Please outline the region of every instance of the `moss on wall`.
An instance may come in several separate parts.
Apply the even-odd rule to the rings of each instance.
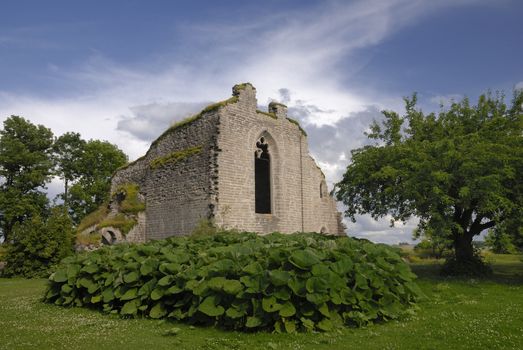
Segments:
[[[186,159],[193,155],[200,153],[202,149],[202,146],[196,146],[192,147],[178,151],[172,152],[164,156],[156,158],[150,162],[150,166],[153,170],[163,166],[167,164],[174,164],[178,162]]]
[[[248,86],[255,90],[254,86],[251,83],[247,82],[245,83],[237,84],[233,86],[233,95],[239,95],[240,91],[245,89]]]
[[[273,113],[265,112],[260,110],[256,110],[256,111],[258,114],[262,114],[271,118],[276,119],[277,119],[277,116]]]
[[[124,214],[118,214],[112,217],[108,217],[96,226],[98,228],[111,227],[119,229],[122,234],[125,235],[137,224],[137,220],[135,218],[127,216]]]
[[[287,120],[292,123],[298,126],[300,130],[304,136],[307,136],[307,134],[303,128],[301,126],[299,122],[291,118],[287,117]]]
[[[83,246],[88,246],[90,245],[99,246],[101,243],[102,238],[101,233],[97,232],[92,233],[82,234],[81,233],[76,236],[76,243]]]
[[[138,184],[132,183],[128,183],[119,186],[113,194],[112,197],[117,200],[123,198],[119,203],[120,209],[121,212],[131,214],[137,214],[137,213],[145,210],[145,203],[142,202],[138,196],[139,192],[139,188]]]
[[[98,224],[107,216],[109,212],[109,208],[108,203],[103,203],[98,209],[84,217],[80,223],[77,227],[77,232],[80,233],[86,229],[93,226]]]
[[[277,102],[273,101],[271,102],[270,102],[269,106],[279,106],[287,108],[287,105]]]
[[[136,214],[145,210],[145,204],[139,199],[139,186],[134,183],[128,183],[119,186],[112,195],[112,199],[118,201],[119,208],[120,212],[114,216],[110,216],[110,209],[108,203],[105,203],[95,211],[84,218],[77,228],[77,232],[76,243],[83,245],[87,245],[101,242],[101,237],[99,232],[93,233],[83,234],[83,231],[90,227],[94,227],[96,231],[104,227],[113,227],[119,229],[125,236],[137,223]]]
[[[217,110],[222,107],[238,102],[238,97],[236,96],[231,97],[231,98],[209,105],[197,114],[177,122],[172,125],[165,131],[154,141],[152,142],[151,146],[155,145],[164,138],[174,131],[184,126],[188,125],[197,120],[207,113]]]
[[[113,176],[119,171],[127,168],[131,166],[144,159],[145,159],[145,155],[144,155],[131,162],[129,162],[126,164],[116,169],[112,176]]]

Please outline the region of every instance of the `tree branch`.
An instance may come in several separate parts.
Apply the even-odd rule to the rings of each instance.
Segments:
[[[484,230],[495,226],[496,224],[497,223],[493,220],[491,221],[490,221],[486,223],[479,225],[480,231],[480,232]]]
[[[471,234],[474,235],[478,234],[484,230],[495,226],[497,224],[494,220],[481,224],[481,221],[486,217],[482,216],[478,216],[474,221],[471,226],[470,231]]]

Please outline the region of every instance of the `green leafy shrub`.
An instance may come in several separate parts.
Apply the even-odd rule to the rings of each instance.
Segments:
[[[260,329],[287,332],[320,330],[327,331],[343,325],[364,325],[375,321],[393,319],[408,311],[422,295],[414,280],[415,276],[397,254],[387,247],[346,237],[332,237],[316,234],[301,234],[285,235],[277,233],[261,236],[251,233],[219,233],[214,235],[201,235],[171,238],[142,245],[120,245],[105,247],[97,251],[64,259],[59,269],[49,277],[49,286],[45,296],[46,301],[65,306],[88,306],[130,317],[141,316],[179,320],[193,324],[216,325],[227,329],[250,330]]]
[[[5,254],[6,256],[7,250],[7,244],[5,245],[1,245],[0,243],[0,261],[3,261]]]
[[[63,258],[73,253],[73,238],[74,240],[72,221],[65,211],[60,208],[55,208],[47,221],[43,221],[38,215],[20,224],[16,224],[13,230],[12,243],[8,245],[7,252],[5,258],[6,265],[2,272],[2,276],[22,276],[30,278],[37,277],[44,277],[49,275],[51,269],[55,267]]]

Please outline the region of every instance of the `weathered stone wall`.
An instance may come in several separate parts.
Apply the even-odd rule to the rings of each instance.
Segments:
[[[324,181],[323,174],[309,154],[306,137],[297,124],[286,118],[286,106],[274,103],[269,106],[269,113],[257,111],[256,91],[252,86],[246,85],[239,92],[239,102],[224,107],[220,112],[220,131],[218,139],[219,152],[218,159],[218,195],[215,214],[217,224],[224,227],[266,233],[276,231],[284,232],[309,231],[319,232],[322,228],[325,233],[342,234],[334,200],[327,194],[320,199],[319,193],[320,183]],[[271,214],[255,214],[254,153],[256,149],[256,142],[263,136],[267,143],[271,160],[271,195],[272,209]]]
[[[139,223],[129,234],[128,240],[139,241],[163,238],[174,235],[189,234],[201,219],[213,218],[218,226],[263,233],[278,231],[282,232],[313,231],[334,234],[344,234],[334,200],[329,196],[323,174],[309,154],[306,136],[298,125],[286,118],[286,106],[271,102],[268,112],[257,111],[256,90],[249,84],[243,84],[233,89],[233,98],[208,108],[191,122],[169,130],[155,141],[145,156],[118,171],[112,179],[112,192],[122,185],[128,183],[138,184],[146,206],[145,214],[138,215]],[[268,145],[271,162],[271,214],[255,214],[255,178],[254,173],[256,144],[262,136]],[[174,152],[182,152],[199,147],[200,151],[175,162],[162,162]],[[323,182],[323,192],[320,197],[320,186]]]
[[[189,234],[200,220],[209,218],[212,213],[210,206],[210,197],[213,193],[211,173],[218,120],[216,115],[210,114],[176,130],[160,141],[155,150],[155,157],[161,157],[173,152],[185,150],[192,147],[202,147],[200,152],[176,163],[168,163],[161,167],[149,171],[146,181],[146,214],[147,218],[146,235],[147,239],[159,239],[174,235]]]
[[[212,216],[212,207],[210,207],[210,199],[214,192],[212,174],[216,144],[217,128],[219,121],[215,111],[204,114],[192,122],[169,131],[155,141],[145,156],[117,172],[112,180],[112,191],[122,184],[129,183],[137,183],[140,187],[140,193],[144,196],[146,209],[144,217],[140,217],[139,224],[145,227],[127,238],[133,241],[142,241],[139,233],[143,231],[145,240],[159,239],[175,235],[189,234],[201,219],[207,219]],[[190,148],[202,148],[195,154],[191,154],[177,161],[166,161],[162,166],[153,166],[154,161],[167,157],[175,152],[183,153]]]

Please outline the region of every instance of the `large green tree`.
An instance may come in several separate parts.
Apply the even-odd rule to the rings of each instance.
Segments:
[[[110,185],[110,180],[115,170],[123,165],[127,163],[127,155],[116,146],[106,141],[90,140],[84,145],[84,150],[79,164],[80,176],[77,182],[71,186],[68,198],[68,203],[73,221],[77,224],[87,214],[97,209],[103,203],[108,200]]]
[[[6,265],[2,273],[5,276],[46,277],[49,275],[49,271],[65,257],[73,253],[73,228],[71,220],[67,213],[63,207],[56,207],[51,210],[51,214],[47,220],[42,219],[39,215],[35,215],[30,219],[23,222],[15,224],[12,233],[11,244],[8,245],[7,252],[5,257]]]
[[[480,96],[477,105],[471,105],[467,97],[436,114],[425,114],[416,107],[416,96],[405,99],[406,111],[403,117],[392,111],[383,111],[384,119],[381,123],[374,122],[367,135],[375,143],[352,151],[352,159],[342,179],[336,186],[336,195],[347,207],[345,214],[353,220],[356,214],[370,213],[376,219],[390,214],[396,221],[405,221],[412,217],[419,217],[418,234],[430,233],[452,241],[454,252],[453,262],[455,266],[465,266],[475,259],[472,240],[484,230],[500,225],[508,220],[517,227],[521,227],[523,212],[523,91],[516,91],[510,107],[504,101],[504,96],[488,94]]]
[[[62,135],[55,140],[53,147],[54,156],[56,164],[56,173],[64,182],[64,192],[62,196],[66,209],[68,206],[68,196],[70,184],[72,183],[80,177],[82,173],[82,158],[86,142],[82,139],[79,133],[68,132]]]
[[[48,203],[45,193],[42,191],[52,175],[52,161],[51,157],[53,140],[53,135],[51,130],[41,125],[34,125],[29,121],[18,116],[12,116],[3,121],[3,128],[0,132],[0,224],[4,240],[9,241],[11,232],[15,224],[35,215],[39,215],[46,210]]]

